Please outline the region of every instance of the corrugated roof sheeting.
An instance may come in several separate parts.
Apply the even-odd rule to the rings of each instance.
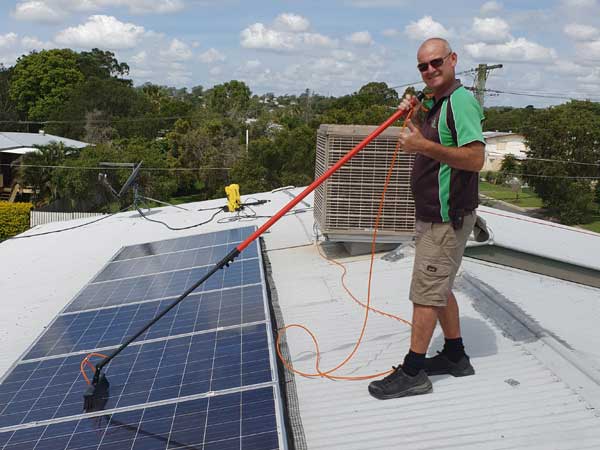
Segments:
[[[461,307],[463,334],[477,373],[474,377],[458,378],[442,376],[432,377],[434,392],[428,395],[385,401],[374,400],[367,392],[367,381],[335,381],[295,376],[301,416],[308,449],[382,449],[399,448],[422,449],[575,449],[600,448],[600,419],[577,387],[568,384],[535,355],[536,343],[512,340],[472,306],[474,300],[459,290],[457,295]],[[270,253],[274,277],[285,324],[300,323],[310,328],[317,338],[321,349],[321,370],[332,369],[349,354],[360,332],[364,312],[343,290],[340,284],[341,270],[320,258],[314,245]],[[353,360],[335,375],[362,375],[387,370],[401,361],[409,346],[410,330],[407,326],[372,313],[362,345]],[[373,283],[372,306],[410,319],[411,306],[407,296],[413,257],[409,255],[394,263],[376,259]],[[315,352],[310,338],[300,330],[292,329],[288,332],[287,341],[297,369],[314,372]],[[359,298],[365,299],[369,256],[347,258],[348,283]],[[443,339],[438,328],[430,351],[441,349]],[[565,370],[578,371],[574,366]]]

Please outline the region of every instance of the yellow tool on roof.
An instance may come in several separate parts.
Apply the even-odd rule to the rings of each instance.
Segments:
[[[228,203],[227,201],[228,212],[235,212],[241,208],[241,201],[239,188],[239,184],[232,184],[225,187],[225,191],[227,195]]]

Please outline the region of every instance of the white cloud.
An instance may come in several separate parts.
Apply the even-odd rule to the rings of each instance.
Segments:
[[[23,50],[27,51],[47,49],[51,49],[57,47],[51,42],[44,42],[35,37],[30,36],[26,36],[21,39],[21,45]]]
[[[485,16],[489,15],[493,15],[499,13],[502,9],[503,8],[502,4],[496,1],[486,1],[480,8],[480,13]]]
[[[441,23],[434,21],[431,16],[425,16],[416,22],[413,21],[405,27],[405,34],[409,36],[411,39],[418,40],[422,40],[434,37],[448,38],[452,33],[444,27]]]
[[[338,60],[350,62],[356,61],[357,57],[356,56],[353,52],[345,50],[335,50],[330,54],[337,60]]]
[[[359,8],[380,8],[399,7],[408,5],[406,0],[350,0],[349,3],[352,6]]]
[[[275,20],[274,25],[276,29],[284,31],[295,32],[303,32],[308,30],[310,26],[310,22],[306,18],[299,15],[294,14],[290,13],[283,13],[278,16]]]
[[[167,60],[172,61],[186,61],[192,58],[193,54],[189,46],[185,43],[177,39],[172,39],[168,47],[169,48],[164,49],[159,52],[162,57]]]
[[[113,16],[95,15],[88,18],[87,22],[81,25],[74,27],[70,27],[58,33],[55,38],[57,43],[71,47],[97,47],[111,49],[125,49],[135,47],[145,32],[144,28],[130,23],[121,22]]]
[[[586,41],[591,40],[600,36],[600,30],[592,26],[581,24],[572,23],[565,26],[564,29],[565,34],[571,38],[576,41]]]
[[[258,60],[248,60],[243,67],[246,69],[253,70],[254,70],[262,66],[262,63]]]
[[[358,45],[366,46],[371,45],[374,43],[373,39],[371,35],[368,31],[360,31],[353,33],[347,37],[347,40],[352,43]]]
[[[200,61],[209,64],[216,62],[222,62],[226,60],[226,59],[225,55],[224,55],[217,50],[213,48],[210,48],[210,49],[203,53],[199,56]]]
[[[304,48],[323,47],[331,47],[335,46],[335,41],[326,36],[317,33],[301,32],[303,33],[281,31],[268,27],[261,23],[255,23],[246,28],[240,33],[241,37],[241,45],[246,48],[263,49],[281,51],[292,51]]]
[[[8,47],[12,47],[13,46],[17,43],[18,39],[18,35],[14,33],[9,33],[4,35],[0,35],[0,48]]]
[[[396,37],[400,35],[401,34],[400,30],[395,29],[391,28],[387,28],[389,29],[384,29],[382,32],[383,35],[387,37]]]
[[[510,25],[502,19],[497,17],[489,18],[476,18],[473,19],[472,33],[475,40],[491,43],[495,43],[504,42],[511,38],[509,31],[510,31]]]
[[[493,45],[482,42],[464,45],[468,54],[475,59],[513,62],[544,63],[551,63],[557,56],[555,50],[550,48],[546,48],[536,43],[531,42],[524,38],[512,39],[506,43]]]
[[[16,5],[13,15],[17,20],[29,21],[43,23],[53,23],[60,22],[62,19],[60,12],[45,1],[25,1]]]
[[[560,60],[555,61],[554,65],[548,68],[551,71],[563,75],[583,75],[589,73],[589,69],[585,67],[568,60],[558,59]]]
[[[589,8],[594,7],[598,5],[597,0],[562,0],[562,2],[566,7],[574,9],[583,8]]]
[[[596,63],[600,61],[600,40],[595,40],[593,41],[585,42],[581,42],[577,44],[577,53],[580,58],[585,61],[589,62]]]
[[[53,23],[62,21],[69,14],[73,12],[81,12],[100,11],[115,7],[127,7],[129,12],[133,14],[147,14],[151,13],[160,14],[174,13],[180,11],[185,7],[184,0],[22,0],[17,3],[13,12],[13,16],[19,20],[29,21],[43,23]]]

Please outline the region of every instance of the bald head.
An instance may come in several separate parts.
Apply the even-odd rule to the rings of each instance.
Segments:
[[[424,41],[419,48],[417,54],[418,58],[419,53],[432,51],[439,50],[444,54],[448,54],[452,52],[451,46],[447,40],[442,38],[434,37],[435,38],[430,38]]]
[[[430,38],[423,42],[419,48],[417,54],[417,66],[426,85],[433,91],[434,95],[443,94],[455,81],[455,69],[457,62],[457,55],[452,50],[448,41],[442,38]]]

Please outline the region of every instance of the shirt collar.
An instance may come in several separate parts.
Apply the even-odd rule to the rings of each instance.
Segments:
[[[460,80],[456,79],[455,80],[446,90],[442,92],[442,94],[437,97],[434,97],[436,103],[447,97],[448,97],[457,89],[462,86]]]

